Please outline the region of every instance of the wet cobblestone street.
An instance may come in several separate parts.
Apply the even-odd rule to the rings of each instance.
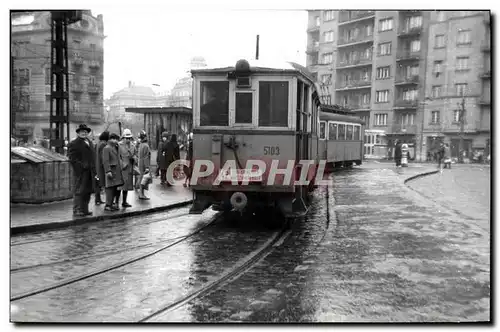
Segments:
[[[247,270],[210,291],[189,299],[182,305],[154,316],[150,322],[427,322],[486,321],[490,319],[490,263],[489,196],[483,189],[490,174],[467,173],[463,170],[431,175],[403,184],[402,171],[387,167],[364,166],[333,173],[334,186],[317,188],[308,215],[295,221],[283,241],[274,244],[272,251]],[[202,216],[186,215],[187,208],[145,217],[80,226],[69,229],[15,237],[11,241],[11,296],[106,267],[171,244],[201,228],[199,232],[175,245],[147,258],[65,286],[11,302],[11,316],[14,321],[73,322],[125,322],[138,321],[217,278],[224,272],[265,244],[277,230],[265,228],[257,222],[235,224],[212,211],[206,211]],[[453,185],[459,179],[464,189],[457,193]],[[477,195],[469,200],[470,209],[464,209],[467,195]],[[455,190],[457,200],[449,198]]]

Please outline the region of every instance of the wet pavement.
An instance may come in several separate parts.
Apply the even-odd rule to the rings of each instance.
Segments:
[[[335,173],[331,188],[318,188],[313,196],[313,203],[307,216],[294,222],[287,238],[274,247],[273,251],[237,278],[224,283],[210,292],[193,298],[180,307],[160,313],[149,321],[156,322],[429,322],[486,321],[490,319],[490,235],[484,215],[476,213],[469,215],[444,201],[437,201],[418,189],[437,183],[433,175],[408,182],[409,188],[402,183],[405,179],[429,170],[420,165],[397,170],[389,165],[366,163],[361,167]],[[12,270],[12,295],[44,286],[119,262],[169,244],[204,226],[201,231],[159,253],[105,273],[11,303],[12,321],[75,322],[105,321],[109,322],[138,321],[213,280],[263,245],[275,231],[257,224],[245,223],[236,225],[209,210],[201,216],[184,216],[185,208],[162,214],[131,218],[122,223],[104,222],[85,227],[13,238],[11,242]],[[463,175],[442,175],[441,187],[446,189],[444,177],[459,177],[464,188],[473,190],[465,181]],[[479,183],[475,195],[483,192]],[[451,187],[445,196],[450,195],[455,191]],[[470,194],[464,189],[463,197]]]

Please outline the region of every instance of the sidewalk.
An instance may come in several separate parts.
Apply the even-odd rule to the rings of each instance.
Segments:
[[[120,210],[115,212],[104,211],[104,205],[95,206],[94,201],[94,195],[92,195],[88,210],[94,213],[88,217],[73,217],[72,213],[73,207],[72,199],[63,201],[38,205],[26,204],[10,204],[10,219],[11,235],[22,233],[65,227],[77,224],[108,219],[117,219],[147,213],[155,212],[188,205],[192,202],[192,192],[188,189],[181,186],[168,187],[160,185],[160,179],[155,177],[146,194],[151,200],[138,200],[138,191],[129,191],[127,201],[133,206],[129,208],[122,208],[120,199]],[[100,198],[104,199],[104,193],[102,193]]]

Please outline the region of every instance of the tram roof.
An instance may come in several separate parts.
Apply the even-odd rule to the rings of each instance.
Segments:
[[[283,73],[289,72],[292,73],[299,73],[305,76],[313,83],[314,81],[310,72],[303,66],[293,62],[279,62],[256,60],[247,60],[250,66],[250,72],[257,72],[266,73],[264,72]],[[235,66],[236,64],[236,60],[233,65],[229,66],[220,65],[218,66],[207,67],[192,69],[191,72],[192,74],[203,73],[228,73],[236,70]]]
[[[360,124],[364,125],[365,123],[364,121],[359,118],[355,116],[351,116],[347,115],[324,112],[323,112],[324,111],[320,112],[320,120],[323,121],[333,121],[348,122]]]

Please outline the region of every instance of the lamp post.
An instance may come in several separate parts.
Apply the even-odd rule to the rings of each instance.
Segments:
[[[425,115],[425,105],[427,105],[429,101],[432,101],[432,99],[428,97],[426,97],[420,104],[422,107],[422,112],[421,116],[422,120],[421,119],[420,138],[420,155],[421,163],[423,160],[423,136]]]

